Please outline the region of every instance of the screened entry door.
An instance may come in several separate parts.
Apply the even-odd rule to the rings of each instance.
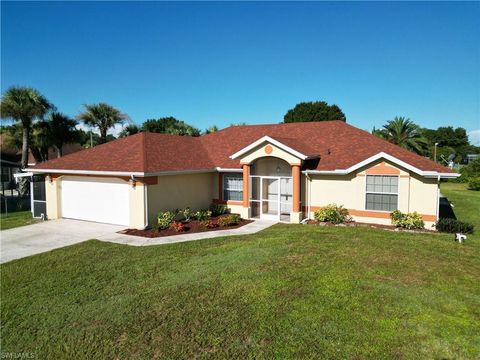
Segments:
[[[279,179],[273,178],[262,178],[262,197],[261,214],[261,218],[263,218],[275,220],[279,219]]]
[[[261,176],[251,176],[250,203],[252,211],[252,217],[258,217],[264,219],[277,220],[288,220],[292,206],[292,182],[291,178],[285,177]]]
[[[44,176],[40,175],[33,175],[32,178],[31,188],[32,196],[32,212],[34,218],[46,218],[46,197],[45,180]]]

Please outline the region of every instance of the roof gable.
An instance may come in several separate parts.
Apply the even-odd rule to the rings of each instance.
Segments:
[[[274,145],[299,159],[304,160],[319,155],[313,155],[314,151],[310,149],[311,152],[309,156],[304,150],[308,148],[299,139],[279,138],[275,138],[268,136],[264,136],[238,151],[230,156],[231,159],[237,159],[263,144],[268,143]]]

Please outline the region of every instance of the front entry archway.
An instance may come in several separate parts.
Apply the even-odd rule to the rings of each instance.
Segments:
[[[316,157],[318,155],[305,155],[301,150],[290,147],[294,145],[304,149],[304,144],[288,139],[275,139],[265,136],[231,155],[231,159],[239,159],[243,174],[243,189],[241,214],[245,217],[258,217],[268,218],[295,223],[300,223],[302,219],[301,194],[301,167],[305,160]],[[291,210],[289,215],[287,209]],[[284,142],[289,143],[289,147]]]
[[[257,160],[252,166],[249,184],[250,184],[249,195],[249,206],[251,210],[251,217],[265,219],[290,222],[290,215],[292,210],[293,190],[293,184],[290,165],[281,159],[275,158],[263,158]]]

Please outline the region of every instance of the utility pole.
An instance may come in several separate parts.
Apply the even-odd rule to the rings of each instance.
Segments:
[[[434,160],[436,163],[437,159],[437,155],[436,157],[437,151],[437,147],[439,143],[437,141],[434,145]]]

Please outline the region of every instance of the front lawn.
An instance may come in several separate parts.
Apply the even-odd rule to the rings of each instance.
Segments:
[[[22,211],[20,212],[16,212],[5,214],[0,214],[0,229],[3,230],[28,225],[34,223],[39,220],[32,218],[32,214],[31,211]]]
[[[328,227],[280,224],[254,235],[224,238],[149,247],[136,247],[91,241],[1,265],[2,322],[1,347],[3,352],[32,352],[39,358],[231,358],[235,359],[258,358],[336,358],[361,359],[393,358],[400,359],[443,358],[472,359],[480,357],[480,245],[477,240],[462,244],[454,243],[450,235],[398,233],[379,229]]]

